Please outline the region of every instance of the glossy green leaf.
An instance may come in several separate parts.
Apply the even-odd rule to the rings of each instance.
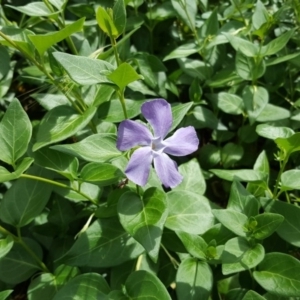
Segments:
[[[258,270],[253,273],[255,279],[264,289],[273,293],[280,296],[299,296],[300,292],[300,281],[299,277],[300,267],[300,262],[295,258],[289,255],[282,253],[268,253],[265,258],[259,266]]]
[[[297,247],[300,247],[300,209],[298,206],[276,200],[270,200],[266,199],[262,201],[262,205],[264,209],[268,212],[276,213],[283,216],[284,220],[280,226],[276,231],[281,238],[291,244]]]
[[[125,283],[125,287],[126,293],[131,299],[137,300],[148,299],[171,300],[171,298],[165,287],[159,279],[154,275],[144,270],[140,270],[132,273],[127,279]]]
[[[12,165],[15,165],[17,160],[22,156],[23,156],[27,149],[29,141],[30,141],[32,132],[32,126],[28,117],[20,103],[17,99],[13,99],[0,123],[0,160]]]
[[[242,299],[243,300],[264,300],[267,299],[263,297],[256,292],[252,290],[249,290],[244,296]]]
[[[56,14],[56,12],[52,12],[47,6],[45,3],[41,2],[32,2],[22,6],[18,6],[6,5],[9,7],[20,12],[25,14],[29,16],[37,17],[50,16],[54,14]]]
[[[71,144],[67,144],[52,146],[51,148],[74,156],[90,162],[104,162],[120,156],[121,156],[121,152],[116,148],[116,136],[108,134],[95,134],[86,138],[79,142]]]
[[[17,284],[22,282],[28,279],[32,275],[41,269],[35,259],[18,243],[14,243],[12,249],[4,257],[0,258],[0,280],[7,283],[12,284]],[[24,243],[34,252],[36,256],[40,259],[42,258],[42,250],[38,243],[33,240],[24,237]]]
[[[118,123],[124,120],[124,114],[120,100],[111,100],[111,101],[101,104],[98,111],[98,116],[99,118],[108,122]],[[144,100],[135,100],[125,99],[125,104],[128,117],[128,118],[132,118],[140,114],[140,110],[141,106],[144,102]]]
[[[258,29],[263,25],[268,22],[269,18],[268,10],[266,8],[263,3],[259,0],[258,0],[256,4],[254,12],[252,16],[252,23],[254,28],[257,29]]]
[[[256,57],[259,51],[258,45],[255,44],[245,39],[226,33],[223,33],[226,37],[234,49],[238,52],[243,54],[243,56],[250,57]]]
[[[200,167],[199,163],[196,159],[192,159],[186,163],[180,165],[179,168],[179,173],[183,176],[183,180],[179,185],[172,189],[175,191],[180,190],[192,191],[195,193],[202,195],[205,193],[206,187],[206,183]]]
[[[239,236],[244,237],[246,236],[246,233],[244,227],[248,219],[246,215],[237,211],[236,211],[229,209],[214,209],[212,211],[215,217],[227,228]]]
[[[48,201],[52,190],[52,186],[50,184],[35,180],[22,178],[16,181],[12,186],[5,194],[1,202],[0,207],[0,219],[4,222],[16,226],[21,227],[26,225],[32,221],[36,217],[41,213]],[[46,177],[51,178],[51,176],[47,170],[40,168],[34,167],[27,172],[28,175],[33,176]]]
[[[53,55],[55,58],[61,65],[73,81],[80,85],[91,85],[99,83],[107,83],[112,84],[112,82],[107,79],[106,75],[111,73],[114,69],[114,67],[106,61],[79,56],[69,54],[60,52],[54,52]]]
[[[12,237],[10,236],[5,237],[7,238],[0,239],[0,259],[6,255],[10,251],[14,244],[14,241]]]
[[[117,0],[114,5],[113,8],[113,22],[117,30],[119,35],[120,35],[125,31],[126,23],[126,10],[124,0]]]
[[[106,281],[100,274],[94,273],[88,273],[77,276],[68,283],[60,289],[54,297],[53,300],[58,300],[62,299],[71,300],[75,299],[78,300],[87,300],[85,299],[94,300],[106,300],[109,293],[110,289]]]
[[[281,56],[273,58],[271,58],[266,61],[266,66],[270,66],[282,63],[283,62],[285,62],[293,59],[299,56],[300,54],[300,53],[291,53],[293,54],[284,55],[286,56]]]
[[[115,70],[107,76],[107,78],[117,85],[120,89],[124,89],[127,85],[134,81],[138,80],[143,78],[135,71],[135,70],[131,65],[125,62],[124,62]]]
[[[288,119],[291,115],[290,111],[286,109],[279,106],[273,105],[271,104],[267,104],[257,118],[257,121],[260,122],[278,121],[279,120]]]
[[[182,261],[177,272],[176,279],[176,292],[179,300],[180,299],[190,300],[195,299],[202,299],[204,300],[209,299],[210,292],[212,288],[213,282],[213,276],[210,267],[206,262],[202,262],[196,259],[192,258],[187,258]]]
[[[12,290],[4,290],[6,291],[1,291],[0,294],[0,300],[4,300],[8,299],[8,296],[14,291]]]
[[[242,184],[238,181],[233,181],[232,185],[231,186],[230,195],[227,206],[227,209],[235,210],[236,211],[244,214],[248,216],[249,217],[257,215],[259,210],[259,204],[256,198],[247,191]]]
[[[80,176],[83,181],[88,182],[95,183],[100,186],[104,186],[112,184],[117,182],[120,178],[125,176],[118,168],[113,165],[106,163],[100,163],[92,162],[87,164],[82,168]]]
[[[278,147],[284,151],[285,153],[290,154],[297,151],[300,151],[300,133],[296,133],[291,136],[287,138],[279,138],[275,139],[275,141]]]
[[[52,46],[63,40],[68,37],[72,34],[76,32],[81,31],[85,20],[85,18],[82,18],[78,20],[67,26],[61,30],[56,32],[51,32],[46,34],[40,35],[33,35],[29,36],[29,38],[34,45],[35,47],[38,51],[40,55],[43,55],[46,50]]]
[[[282,173],[281,176],[281,184],[280,189],[284,191],[285,190],[292,190],[294,189],[299,190],[300,188],[300,170],[294,169],[293,170],[289,170]]]
[[[56,172],[62,175],[71,180],[76,179],[77,177],[77,172],[79,163],[77,159],[71,156],[61,152],[47,148],[43,148],[33,153],[34,160],[36,164],[40,166]]]
[[[261,124],[256,127],[256,132],[261,136],[270,139],[274,140],[278,138],[288,138],[294,134],[295,133],[291,128],[287,127],[277,127],[266,124]]]
[[[192,0],[187,0],[181,1],[175,0],[171,0],[172,5],[174,9],[183,22],[192,30],[194,30],[196,17],[197,11],[197,5],[196,1]]]
[[[206,108],[201,106],[196,106],[192,111],[186,118],[183,124],[185,126],[189,126],[189,125],[193,126],[197,129],[205,128],[216,129],[218,126],[218,120],[214,113],[210,110]]]
[[[155,188],[149,188],[144,193],[142,199],[136,194],[132,192],[128,192],[122,195],[118,204],[118,212],[121,224],[129,234],[137,240],[145,249],[153,261],[157,262],[160,247],[160,243],[163,229],[168,213],[165,192]]]
[[[25,157],[16,167],[15,171],[14,172],[10,172],[6,169],[4,167],[0,167],[0,182],[4,182],[16,179],[20,177],[30,166],[33,163],[34,159],[27,157]]]
[[[260,181],[264,179],[264,174],[261,172],[254,170],[250,169],[238,170],[229,170],[215,169],[211,169],[210,172],[211,172],[220,178],[226,180],[231,181],[235,180],[247,182],[251,182]]]
[[[192,234],[186,232],[178,231],[176,233],[182,242],[189,254],[201,260],[206,260],[206,256],[207,244],[202,237]]]
[[[94,222],[85,232],[81,234],[72,247],[65,256],[60,259],[65,264],[73,266],[107,267],[111,267],[135,258],[143,252],[144,248],[139,244],[125,231],[116,218],[110,218],[106,219],[101,219]]]
[[[166,223],[166,227],[175,231],[182,231],[193,234],[202,234],[212,226],[214,222],[214,220],[208,200],[204,197],[195,193],[188,191],[184,191],[180,190],[178,191],[172,191],[167,194],[167,198],[169,213]]]
[[[294,34],[294,30],[292,29],[279,36],[279,37],[270,41],[267,45],[262,47],[262,55],[266,55],[264,56],[276,54],[278,52],[283,48],[284,48],[287,43]]]
[[[55,143],[63,140],[76,134],[79,130],[84,128],[90,121],[93,117],[96,112],[96,108],[92,107],[88,108],[82,115],[73,110],[70,106],[59,106],[47,112],[39,125],[36,140],[36,142],[33,146],[33,152],[47,145]]]
[[[237,144],[232,143],[228,143],[222,148],[221,153],[221,160],[224,168],[229,168],[233,166],[234,166],[235,163],[241,160],[244,154],[244,150],[242,146]]]
[[[242,114],[243,112],[243,101],[240,97],[233,94],[222,92],[218,94],[218,100],[217,104],[220,109],[226,113],[236,115]]]
[[[119,33],[112,19],[112,17],[113,11],[109,8],[108,10],[104,10],[106,9],[100,6],[99,5],[96,15],[96,19],[100,28],[109,36],[112,37],[116,37],[120,34]]]
[[[34,279],[31,283],[28,289],[27,295],[29,300],[36,300],[41,299],[48,300],[52,300],[56,293],[58,289],[56,282],[56,279],[54,275],[49,273],[44,273],[46,274],[42,274]]]
[[[225,245],[224,250],[222,254],[222,273],[225,275],[231,274],[239,272],[246,270],[249,270],[257,266],[264,258],[265,254],[264,247],[260,244],[251,245],[246,239],[240,237],[236,237],[228,241]]]
[[[284,220],[283,216],[279,214],[269,213],[265,213],[259,215],[254,218],[257,223],[252,233],[252,236],[257,239],[261,240],[266,238],[275,232],[277,228],[281,225]]]
[[[242,79],[247,80],[256,80],[262,76],[264,75],[266,69],[265,62],[263,59],[259,59],[252,57],[250,57],[241,52],[237,52],[236,59],[235,58],[236,67],[236,71],[237,73]]]
[[[180,123],[183,119],[189,110],[192,106],[192,102],[187,102],[189,103],[179,104],[181,103],[176,103],[171,106],[172,114],[173,119],[172,124],[170,131],[174,130]]]
[[[186,44],[181,45],[172,51],[166,56],[164,57],[163,61],[166,61],[172,59],[186,57],[195,53],[199,52],[201,49],[195,42],[191,42]]]

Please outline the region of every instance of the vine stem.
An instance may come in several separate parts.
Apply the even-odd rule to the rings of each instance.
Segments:
[[[98,206],[98,204],[96,201],[80,191],[65,184],[58,182],[45,178],[28,174],[22,174],[20,177],[39,181],[54,185],[59,187],[71,190],[79,194],[84,197],[90,201],[94,204]]]
[[[280,183],[281,176],[284,170],[289,158],[289,156],[290,155],[286,154],[284,159],[280,167],[280,169],[277,177],[276,182],[275,188],[273,194],[273,199],[278,198],[278,197],[281,193],[280,190],[278,194],[277,195],[279,185]]]
[[[180,264],[169,252],[163,244],[161,242],[161,247],[165,252],[166,254],[169,258],[171,262],[174,266],[176,268],[177,270],[177,268]]]

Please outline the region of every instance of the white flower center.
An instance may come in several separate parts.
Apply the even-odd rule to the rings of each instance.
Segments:
[[[163,151],[165,147],[165,146],[161,138],[159,137],[157,138],[153,138],[151,142],[151,147],[154,152],[163,152]]]

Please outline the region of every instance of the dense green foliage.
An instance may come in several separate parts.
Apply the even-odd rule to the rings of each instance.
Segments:
[[[272,299],[300,299],[300,208],[298,204],[300,200],[300,112],[300,6],[298,0],[228,0],[220,1],[198,0],[108,0],[82,1],[47,0],[34,2],[13,0],[2,1],[0,7],[0,183],[0,299],[14,299],[26,295],[29,300],[168,299],[190,300],[204,299]],[[141,106],[147,99],[164,98],[172,105],[173,122],[171,130],[191,125],[195,127],[200,141],[199,149],[188,157],[175,158],[184,181],[172,189],[163,188],[153,168],[147,185],[140,187],[127,180],[124,172],[132,151],[120,152],[116,146],[118,124],[126,119],[145,121],[141,114]]]

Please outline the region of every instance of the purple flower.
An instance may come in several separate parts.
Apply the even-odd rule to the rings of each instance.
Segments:
[[[143,186],[147,183],[152,162],[159,178],[165,187],[175,187],[181,182],[183,178],[178,171],[177,164],[167,154],[175,156],[185,156],[197,150],[199,142],[195,129],[191,126],[179,129],[170,137],[164,140],[172,125],[172,113],[170,104],[165,99],[156,99],[144,103],[141,108],[142,113],[153,129],[154,136],[146,126],[138,122],[130,120],[126,120],[120,123],[118,131],[117,148],[122,151],[128,150],[137,146],[142,146],[134,151],[126,168],[125,173],[130,180],[139,185]]]

